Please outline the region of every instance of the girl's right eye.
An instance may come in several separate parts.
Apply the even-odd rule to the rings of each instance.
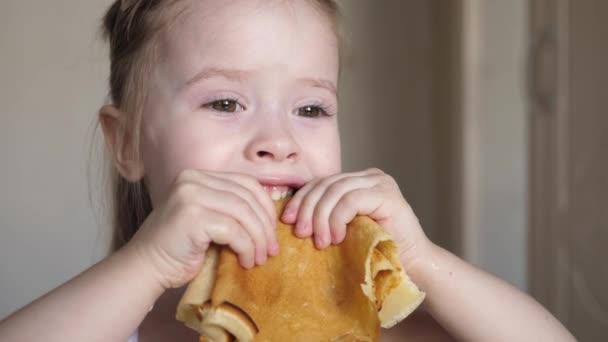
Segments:
[[[216,111],[223,112],[232,113],[237,112],[243,110],[243,108],[238,102],[238,100],[232,99],[219,99],[203,105],[202,108],[210,108]]]

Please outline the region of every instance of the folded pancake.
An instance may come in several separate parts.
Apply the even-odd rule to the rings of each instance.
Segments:
[[[241,267],[235,254],[227,247],[214,246],[210,248],[198,276],[190,283],[177,308],[177,319],[201,334],[201,341],[373,341],[379,338],[381,326],[385,328],[393,326],[410,314],[424,300],[424,295],[405,274],[397,257],[397,247],[388,234],[376,223],[368,217],[357,217],[348,226],[346,237],[343,243],[320,250],[315,249],[313,239],[299,239],[293,233],[293,227],[279,221],[277,231],[278,240],[281,249],[279,255],[268,259],[265,265],[248,270]],[[277,213],[281,213],[287,200],[276,202]]]

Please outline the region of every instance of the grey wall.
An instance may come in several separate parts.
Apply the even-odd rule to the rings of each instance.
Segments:
[[[391,175],[399,182],[402,192],[414,209],[428,234],[434,237],[441,233],[435,229],[435,201],[433,164],[434,160],[432,105],[433,38],[432,1],[423,0],[413,1],[390,0],[376,1],[363,1],[341,0],[345,20],[346,38],[350,43],[351,57],[346,65],[341,85],[341,106],[340,110],[345,170],[357,170],[373,166],[379,167]]]
[[[463,229],[464,253],[468,260],[524,289],[527,287],[527,236],[528,232],[527,173],[528,156],[526,75],[528,23],[528,0],[503,1],[497,0],[465,0],[464,84],[465,102],[463,117],[464,169],[464,213],[465,220]]]
[[[526,80],[528,1],[474,0],[455,1],[448,4],[441,0],[402,1],[398,0],[366,1],[342,0],[342,4],[350,30],[353,58],[342,84],[342,110],[346,167],[358,168],[370,165],[379,166],[394,176],[419,217],[426,232],[435,241],[460,253],[471,262],[523,289],[527,288],[527,165],[528,161]]]
[[[95,261],[103,253],[102,244],[104,237],[101,221],[95,218],[89,201],[86,175],[93,120],[97,109],[105,99],[106,61],[105,52],[96,36],[97,24],[103,8],[110,1],[36,1],[4,0],[0,14],[0,195],[0,318],[80,272]]]
[[[526,84],[527,20],[528,2],[524,0],[502,1],[485,1],[484,18],[483,54],[485,58],[482,65],[481,122],[480,142],[482,163],[480,223],[481,227],[479,257],[483,266],[525,289],[527,285],[527,205],[527,161],[528,149],[527,132],[528,120],[526,102]]]

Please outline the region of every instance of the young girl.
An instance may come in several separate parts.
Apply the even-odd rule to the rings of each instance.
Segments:
[[[392,177],[376,169],[341,174],[337,94],[340,54],[336,4],[330,0],[118,0],[110,7],[103,24],[111,48],[111,103],[101,108],[99,118],[114,165],[115,234],[112,255],[70,281],[7,318],[0,324],[0,341],[125,341],[129,339],[143,341],[197,341],[197,334],[175,320],[175,310],[184,286],[196,275],[210,243],[229,245],[238,255],[242,267],[251,268],[280,253],[275,234],[275,214],[272,202],[298,189],[281,219],[296,226],[296,234],[302,238],[313,238],[319,249],[342,242],[346,234],[345,225],[357,214],[368,215],[379,222],[397,241],[400,258],[409,275],[428,295],[422,307],[399,326],[383,333],[382,341],[413,339],[423,340],[510,341],[560,341],[574,340],[567,330],[534,300],[498,279],[471,266],[429,241]]]

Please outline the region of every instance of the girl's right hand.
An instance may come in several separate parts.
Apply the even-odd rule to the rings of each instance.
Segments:
[[[255,178],[247,175],[231,173],[208,172],[196,170],[185,170],[177,178],[164,202],[154,209],[130,242],[125,247],[134,252],[155,274],[164,289],[181,287],[195,277],[201,266],[207,250],[211,243],[229,246],[237,255],[241,266],[248,268],[265,263],[269,254],[273,256],[278,254],[278,244],[276,236],[276,210],[270,197]]]

